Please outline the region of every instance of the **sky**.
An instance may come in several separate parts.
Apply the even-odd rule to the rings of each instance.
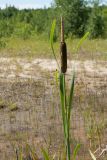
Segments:
[[[9,5],[13,6],[13,5],[18,8],[20,9],[25,8],[43,8],[45,5],[45,7],[49,7],[51,4],[53,0],[0,0],[0,8],[5,8],[6,4],[8,7]],[[104,3],[107,3],[107,0],[101,0],[103,4]]]
[[[25,8],[43,8],[45,5],[45,7],[49,7],[51,5],[52,1],[53,0],[0,0],[0,8],[5,8],[6,4],[8,7],[9,5],[13,6],[13,5],[18,8],[20,9]]]

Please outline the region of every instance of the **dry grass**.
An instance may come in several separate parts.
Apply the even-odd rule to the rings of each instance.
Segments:
[[[5,156],[3,160],[7,160],[7,157],[10,156],[10,160],[12,155],[14,155],[12,145],[13,143],[16,148],[19,144],[24,146],[26,142],[35,146],[36,153],[41,146],[46,146],[52,154],[56,153],[60,153],[62,149],[62,143],[63,139],[61,122],[59,102],[59,96],[56,90],[56,83],[53,74],[56,67],[53,70],[40,68],[35,65],[34,61],[30,62],[30,68],[28,65],[27,61],[21,60],[16,59],[15,63],[14,59],[9,62],[2,61],[1,66],[3,73],[3,67],[5,70],[6,64],[8,65],[7,72],[11,74],[12,68],[8,66],[14,64],[19,62],[20,65],[21,65],[22,69],[18,71],[17,75],[24,71],[29,71],[28,74],[35,75],[34,79],[27,78],[22,80],[22,78],[16,76],[13,80],[9,79],[6,80],[5,76],[0,78],[0,92],[1,104],[5,104],[7,106],[0,110],[0,146],[1,150],[0,155],[1,157]],[[72,113],[72,127],[70,132],[72,133],[71,141],[72,143],[72,149],[79,142],[81,143],[81,147],[79,157],[84,160],[90,160],[88,149],[90,144],[92,151],[96,149],[99,145],[99,137],[96,133],[96,127],[98,123],[99,130],[102,129],[102,132],[100,132],[101,142],[102,146],[106,144],[107,132],[107,111],[106,107],[107,101],[107,74],[99,74],[96,72],[96,65],[100,71],[102,65],[102,67],[106,66],[106,63],[96,64],[94,70],[90,74],[89,70],[84,70],[83,64],[90,69],[92,61],[88,67],[88,63],[82,62],[78,64],[81,68],[81,70],[77,70],[75,88],[74,107]],[[10,102],[18,107],[18,110],[11,111],[9,107]],[[68,66],[68,70],[73,68],[70,62]],[[52,61],[45,63],[51,67]],[[71,78],[72,77],[68,75],[67,79],[68,83]],[[94,117],[94,121],[93,126],[91,122],[93,121],[92,114]],[[41,61],[43,67],[45,62],[46,61]],[[39,61],[38,66],[41,65]],[[38,67],[39,69],[39,75],[38,72]],[[68,72],[71,73],[71,70]],[[28,68],[24,67],[27,66]]]
[[[39,36],[30,38],[32,39],[24,40],[16,38],[11,38],[7,40],[7,44],[6,48],[0,50],[0,56],[9,57],[18,57],[39,58],[52,58],[52,55],[51,50],[49,46],[49,39],[44,36]],[[67,41],[68,51],[69,58],[78,59],[84,60],[88,59],[92,59],[107,60],[107,39],[86,40],[85,41],[79,50],[78,54],[76,53],[75,55],[75,48],[77,45],[79,41],[79,39],[70,39],[70,38],[65,41]],[[54,45],[55,52],[59,57],[59,42],[56,42]]]

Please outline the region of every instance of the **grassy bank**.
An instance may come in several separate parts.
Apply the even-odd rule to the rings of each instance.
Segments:
[[[18,38],[13,37],[8,39],[4,39],[3,41],[6,45],[5,47],[1,47],[0,52],[0,56],[7,57],[26,57],[31,58],[29,57],[36,58],[52,58],[51,50],[49,46],[49,39],[42,35],[40,36],[32,37],[32,38],[25,40]],[[75,49],[79,41],[79,39],[69,39],[71,38],[67,39],[68,49],[68,54],[69,58],[77,59],[81,57],[81,60],[90,59],[96,59],[103,60],[107,60],[107,39],[101,39],[89,40],[87,39],[82,45],[78,53],[75,53]],[[57,54],[58,56],[59,54],[59,41],[57,41],[54,45],[55,51]]]

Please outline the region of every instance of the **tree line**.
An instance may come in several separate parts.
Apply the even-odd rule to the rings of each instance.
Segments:
[[[65,21],[65,31],[66,37],[82,37],[88,30],[90,33],[90,38],[97,38],[102,37],[102,38],[107,36],[106,34],[107,30],[107,7],[106,5],[100,6],[97,0],[92,4],[90,5],[86,3],[89,3],[83,0],[54,0],[54,1],[53,5],[49,8],[39,9],[24,9],[20,10],[16,8],[13,6],[9,6],[4,9],[0,9],[0,38],[5,37],[9,37],[14,36],[19,37],[25,39],[23,40],[30,38],[30,37],[35,35],[44,34],[47,36],[49,36],[52,20],[56,18],[57,20],[57,26],[56,30],[55,39],[56,40],[58,36],[60,27],[59,28],[60,22],[60,17],[63,16]]]

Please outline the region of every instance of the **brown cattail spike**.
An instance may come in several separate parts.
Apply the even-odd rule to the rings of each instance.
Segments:
[[[61,58],[61,71],[62,73],[66,73],[67,69],[67,49],[66,44],[64,40],[64,24],[62,16],[61,19],[61,44],[60,48]]]

